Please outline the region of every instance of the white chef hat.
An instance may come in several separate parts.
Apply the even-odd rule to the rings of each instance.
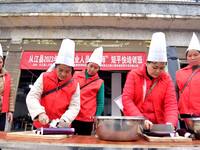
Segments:
[[[167,54],[165,34],[162,32],[157,32],[153,34],[152,37],[149,50],[147,61],[160,62],[167,62]]]
[[[63,64],[69,66],[74,67],[74,63],[75,47],[75,42],[72,40],[68,39],[64,39],[61,44],[58,54],[57,58],[56,59],[55,64]]]
[[[91,55],[88,61],[88,62],[92,62],[97,64],[101,67],[103,56],[103,47],[99,47],[95,49]]]
[[[193,35],[190,42],[188,47],[186,51],[186,52],[193,49],[196,50],[200,51],[200,44],[198,39],[195,33],[193,31]]]
[[[1,44],[0,45],[0,55],[3,59],[3,50]]]

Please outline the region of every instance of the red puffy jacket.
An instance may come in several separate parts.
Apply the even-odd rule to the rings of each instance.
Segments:
[[[192,78],[188,84],[183,91],[182,94],[179,91],[179,105],[178,103],[180,113],[183,114],[200,115],[200,91],[199,93],[200,85],[200,69],[198,69],[198,71]],[[176,74],[176,79],[177,85],[180,91],[183,89],[184,85],[187,81],[190,76],[191,76],[192,72],[192,67],[190,66],[188,66],[184,68],[177,71]]]
[[[178,110],[176,97],[174,85],[172,81],[170,76],[167,73],[163,72],[158,78],[151,80],[149,78],[146,73],[146,66],[144,65],[143,67],[138,69],[139,70],[132,70],[128,75],[126,81],[125,86],[123,90],[122,101],[124,107],[123,111],[126,116],[143,116],[148,119],[154,123],[167,123],[167,122],[171,123],[175,126],[177,125],[178,119]],[[156,85],[148,96],[144,99],[145,96],[144,91],[149,89],[155,80],[159,80],[158,81]],[[146,88],[144,88],[144,85],[146,81]]]

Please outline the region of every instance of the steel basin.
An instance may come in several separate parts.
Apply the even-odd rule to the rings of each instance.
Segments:
[[[95,124],[96,134],[99,139],[113,141],[134,141],[139,139],[141,132],[141,127],[142,127],[144,122],[144,118],[142,117],[138,117],[118,116],[99,116],[95,117]]]

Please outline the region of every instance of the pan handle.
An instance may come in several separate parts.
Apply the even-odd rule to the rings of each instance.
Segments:
[[[188,114],[180,114],[180,118],[184,119],[185,118],[191,118],[200,117],[200,116]]]

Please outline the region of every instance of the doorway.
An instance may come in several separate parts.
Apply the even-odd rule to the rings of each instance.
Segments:
[[[28,110],[26,104],[26,97],[30,89],[30,84],[31,86],[43,71],[39,70],[21,70],[21,74],[18,88],[17,92],[15,108],[13,122],[12,130],[18,131],[19,130],[25,130],[27,125],[32,123],[31,117],[30,116],[28,112]]]

